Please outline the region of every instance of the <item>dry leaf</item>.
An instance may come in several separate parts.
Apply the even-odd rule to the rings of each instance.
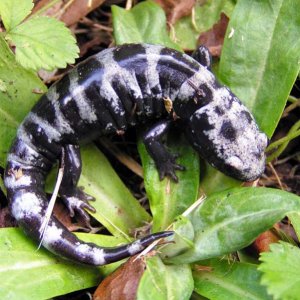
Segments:
[[[165,11],[167,15],[167,19],[170,24],[174,24],[177,20],[184,16],[186,16],[190,14],[192,9],[195,4],[195,0],[155,0],[155,2],[159,4]]]
[[[43,14],[48,16],[57,17],[62,21],[68,26],[72,25],[78,22],[82,18],[84,17],[90,12],[102,4],[103,4],[104,0],[74,0],[72,1],[61,1],[52,6],[43,13]],[[53,0],[41,0],[34,8],[33,13],[39,10],[49,4]]]
[[[227,16],[225,14],[221,13],[221,17],[219,21],[208,31],[201,34],[199,38],[199,44],[206,46],[210,51],[212,55],[212,56],[216,56],[219,57],[221,53],[222,48],[227,27],[229,20]]]
[[[87,232],[91,231],[90,230],[90,228],[86,228],[84,222],[79,219],[80,218],[76,216],[76,220],[78,220],[78,223],[73,223],[71,217],[70,218],[70,213],[69,211],[64,204],[59,201],[57,201],[54,207],[53,213],[58,220],[70,231],[76,231],[81,230]]]
[[[136,294],[138,286],[140,279],[143,274],[145,270],[145,264],[144,259],[136,259],[136,257],[131,257],[127,262],[122,265],[114,272],[104,279],[98,287],[93,296],[93,300],[117,300],[115,299],[129,300],[136,299]]]
[[[257,253],[265,252],[269,251],[270,244],[275,243],[279,241],[279,237],[271,230],[269,230],[259,235],[253,243],[253,245]]]

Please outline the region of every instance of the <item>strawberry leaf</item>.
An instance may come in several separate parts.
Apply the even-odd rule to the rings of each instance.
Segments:
[[[0,3],[0,15],[2,19],[2,21],[7,31],[9,31],[15,27],[28,15],[29,15],[33,7],[33,5],[32,0],[1,0]]]
[[[26,68],[37,70],[42,68],[47,70],[51,70],[55,68],[64,68],[67,63],[74,63],[79,51],[74,37],[70,33],[63,23],[58,21],[55,19],[47,17],[35,17],[23,23],[7,33],[6,38],[12,42],[16,47],[16,58],[19,63]]]
[[[260,259],[263,263],[257,268],[263,272],[262,280],[262,284],[266,285],[268,292],[274,296],[274,299],[280,299],[284,300],[291,299],[299,299],[300,289],[300,249],[290,244],[283,242],[278,243],[280,244],[272,244],[270,247],[271,252],[266,252],[261,255]]]

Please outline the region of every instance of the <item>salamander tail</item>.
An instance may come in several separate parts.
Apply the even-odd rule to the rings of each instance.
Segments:
[[[26,233],[38,242],[41,240],[41,230],[49,202],[44,191],[44,181],[46,172],[34,167],[26,167],[20,168],[18,164],[14,162],[9,162],[6,170],[5,179],[12,214]],[[172,232],[166,232],[156,233],[136,241],[130,244],[114,248],[104,248],[92,243],[86,243],[79,239],[72,233],[58,220],[52,215],[46,228],[43,233],[42,245],[50,251],[67,259],[85,264],[98,266],[108,264],[139,253],[155,240],[172,235]]]
[[[115,262],[128,257],[135,255],[143,250],[154,241],[171,235],[174,233],[169,231],[152,234],[134,242],[133,243],[117,247],[101,247],[93,243],[86,243],[76,237],[73,233],[69,232],[65,226],[52,216],[46,229],[45,230],[42,245],[50,251],[70,260],[84,264],[99,266]],[[29,232],[35,237],[40,234],[39,229],[38,232]]]
[[[107,264],[108,263],[115,262],[127,257],[132,256],[142,251],[149,245],[156,240],[160,239],[165,238],[174,234],[174,232],[170,231],[166,231],[164,232],[160,232],[152,234],[134,242],[133,243],[122,246],[115,248],[106,248],[107,253],[105,259]]]

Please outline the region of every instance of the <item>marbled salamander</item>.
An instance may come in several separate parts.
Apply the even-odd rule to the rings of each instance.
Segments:
[[[176,164],[175,155],[170,154],[160,140],[175,122],[179,122],[189,141],[204,159],[224,173],[242,180],[253,180],[260,176],[264,169],[265,161],[264,151],[267,145],[267,137],[258,128],[250,112],[228,88],[220,85],[210,70],[211,59],[208,50],[202,46],[191,56],[158,45],[136,44],[129,44],[105,50],[81,63],[52,87],[38,102],[19,127],[16,138],[8,155],[5,181],[12,214],[27,234],[38,240],[48,201],[44,191],[45,177],[55,162],[63,156],[64,160],[65,170],[60,189],[60,195],[73,215],[75,211],[89,220],[85,209],[94,210],[88,203],[91,198],[76,187],[81,171],[79,144],[104,135],[123,134],[128,127],[147,122],[152,124],[150,129],[144,134],[144,142],[149,153],[155,162],[161,178],[169,176],[176,180],[175,170],[183,170],[182,166]],[[154,240],[171,234],[169,232],[157,233],[125,246],[114,248],[104,248],[80,240],[67,230],[53,215],[45,231],[43,246],[63,257],[86,264],[97,265],[107,264],[138,253]]]

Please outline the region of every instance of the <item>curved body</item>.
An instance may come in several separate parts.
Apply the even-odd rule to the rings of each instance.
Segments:
[[[75,210],[88,220],[85,209],[94,210],[87,202],[92,199],[76,187],[81,171],[79,145],[104,135],[123,134],[127,128],[142,123],[151,123],[149,131],[145,133],[144,140],[146,147],[156,164],[161,178],[167,175],[177,180],[175,171],[183,168],[176,164],[175,157],[166,150],[160,140],[174,122],[182,122],[182,126],[192,144],[203,157],[222,171],[237,178],[248,180],[256,178],[262,173],[264,166],[264,152],[267,142],[265,135],[259,131],[253,118],[245,106],[225,87],[220,86],[211,72],[208,52],[201,47],[193,58],[173,50],[160,46],[141,44],[129,44],[105,50],[81,63],[57,83],[52,86],[33,108],[20,126],[15,140],[8,155],[5,182],[13,216],[29,235],[39,241],[40,229],[48,202],[44,190],[45,177],[55,162],[59,160],[65,165],[65,171],[59,193],[73,215]],[[52,216],[43,238],[43,245],[51,251],[69,259],[92,265],[103,265],[140,252],[153,240],[170,235],[168,232],[152,235],[129,245],[116,248],[102,248],[93,244],[83,243],[72,234]]]

